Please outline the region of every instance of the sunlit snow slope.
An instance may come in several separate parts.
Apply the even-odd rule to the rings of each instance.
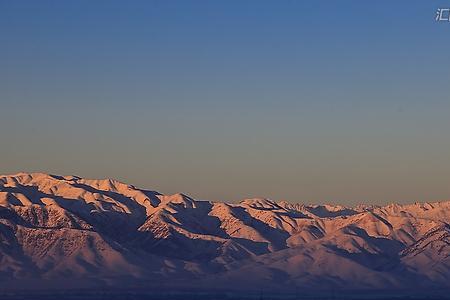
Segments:
[[[314,289],[393,289],[431,287],[450,288],[450,202],[403,205],[345,207],[332,205],[310,205],[276,202],[266,199],[249,199],[236,203],[220,203],[195,200],[183,194],[163,195],[154,191],[144,190],[113,180],[90,180],[72,176],[59,176],[37,173],[21,174],[0,177],[0,286],[19,287],[23,285],[52,287],[114,285],[114,286],[222,288],[246,290],[271,289],[275,290]]]

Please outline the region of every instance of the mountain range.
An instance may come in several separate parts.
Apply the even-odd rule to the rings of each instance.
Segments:
[[[184,194],[164,195],[155,191],[141,189],[111,179],[93,180],[72,176],[59,176],[40,173],[21,173],[14,175],[0,176],[0,287],[4,289],[44,288],[49,289],[111,287],[155,289],[179,289],[292,292],[351,290],[405,290],[446,289],[450,287],[450,201],[401,205],[391,204],[386,206],[366,205],[347,207],[336,205],[312,205],[257,198],[230,203],[195,200]]]

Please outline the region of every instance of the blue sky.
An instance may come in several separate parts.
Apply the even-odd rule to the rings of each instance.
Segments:
[[[450,198],[450,120],[449,72],[450,58],[450,23],[435,21],[436,9],[450,6],[446,1],[354,1],[0,1],[0,134],[0,172],[38,171],[93,177],[111,177],[166,193],[184,192],[201,199],[232,201],[247,197],[260,196],[299,202],[376,203],[444,200]]]

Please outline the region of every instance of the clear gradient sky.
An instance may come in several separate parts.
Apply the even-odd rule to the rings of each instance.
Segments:
[[[115,178],[132,184],[166,193],[183,192],[200,199],[232,201],[255,196],[298,202],[347,204],[450,200],[450,23],[434,21],[437,7],[450,7],[450,1],[82,1],[0,1],[0,173],[7,174],[23,171],[38,171],[64,175],[72,174],[90,178]]]

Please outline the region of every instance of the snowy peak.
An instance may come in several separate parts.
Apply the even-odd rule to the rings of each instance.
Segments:
[[[281,206],[274,201],[270,200],[271,199],[259,198],[253,198],[249,199],[241,200],[240,205],[256,209],[265,210],[278,210],[282,208]]]
[[[196,200],[184,194],[164,195],[154,191],[141,189],[112,179],[93,180],[74,176],[61,176],[38,173],[21,173],[0,177],[0,277],[19,282],[24,279],[43,280],[58,278],[63,274],[68,278],[114,284],[140,281],[164,282],[168,280],[210,286],[209,278],[214,278],[214,286],[247,288],[241,284],[250,279],[253,284],[270,288],[317,288],[319,281],[321,288],[348,288],[353,284],[366,288],[403,288],[417,284],[436,287],[450,287],[450,202],[418,203],[404,205],[394,204],[383,206],[364,205],[353,207],[323,204],[319,205],[279,202],[263,198],[246,199],[238,203],[222,203]]]

